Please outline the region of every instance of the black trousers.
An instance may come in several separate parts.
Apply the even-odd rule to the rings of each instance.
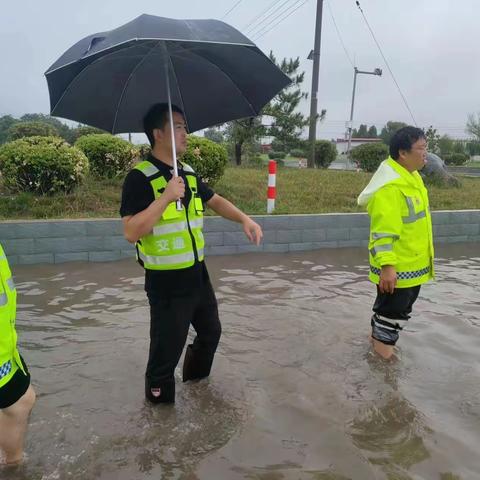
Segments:
[[[208,275],[202,285],[191,292],[188,296],[182,295],[178,296],[172,295],[166,296],[158,295],[153,292],[146,292],[149,299],[151,320],[150,329],[150,345],[148,362],[146,370],[146,398],[155,403],[174,401],[175,392],[174,371],[180,359],[187,337],[190,325],[195,329],[196,335],[193,343],[187,347],[183,371],[183,380],[186,381],[205,377],[209,375],[214,356],[221,334],[221,325],[219,319],[217,301]],[[158,399],[151,396],[150,388],[160,388],[162,393]]]
[[[405,321],[409,319],[412,308],[420,292],[420,286],[409,287],[405,288],[396,288],[392,294],[388,293],[381,293],[377,284],[377,296],[373,308],[374,314],[371,320],[373,338],[387,345],[395,345],[399,337],[399,332],[402,328],[397,321]],[[383,317],[388,320],[381,319]]]

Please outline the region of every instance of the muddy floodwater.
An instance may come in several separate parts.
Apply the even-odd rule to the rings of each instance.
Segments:
[[[368,336],[374,289],[367,279],[367,261],[365,249],[327,250],[285,254],[254,254],[208,258],[207,263],[218,298],[223,331],[211,378],[183,385],[177,370],[177,400],[175,406],[153,406],[144,402],[144,374],[148,344],[149,319],[141,268],[132,260],[110,263],[81,263],[13,267],[19,294],[18,326],[21,352],[29,365],[38,399],[30,420],[24,466],[0,471],[1,480],[139,480],[148,479],[225,480],[248,479],[271,480],[479,480],[480,474],[480,243],[437,248],[437,282],[423,286],[412,317],[399,341],[396,362],[386,363],[371,353]]]

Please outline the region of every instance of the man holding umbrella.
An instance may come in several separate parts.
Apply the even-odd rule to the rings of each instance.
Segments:
[[[187,165],[177,166],[176,153],[182,154],[186,147],[186,131],[192,132],[233,120],[258,116],[267,103],[292,82],[248,37],[219,20],[190,20],[171,19],[144,14],[116,29],[87,36],[68,49],[46,72],[52,115],[77,121],[115,133],[145,131],[152,145],[152,155],[133,170],[125,181],[121,210],[126,238],[137,245],[137,257],[146,270],[146,288],[150,303],[152,320],[150,354],[147,370],[146,395],[153,402],[174,402],[175,387],[173,372],[181,354],[191,322],[198,335],[192,346],[188,346],[184,370],[184,380],[208,376],[220,333],[216,302],[203,261],[204,242],[202,232],[204,203],[222,216],[242,224],[248,239],[258,244],[262,234],[259,226],[229,202],[210,191]]]
[[[262,231],[259,225],[228,201],[212,191],[194,172],[190,166],[178,162],[178,177],[173,176],[173,151],[180,156],[186,149],[187,134],[183,112],[178,108],[172,105],[172,113],[175,143],[173,148],[168,104],[157,104],[151,108],[144,119],[145,132],[152,146],[152,152],[146,160],[140,163],[128,174],[124,183],[120,213],[122,217],[125,236],[129,242],[136,243],[138,261],[145,269],[145,288],[150,304],[150,348],[145,381],[145,397],[153,403],[173,402],[175,397],[174,370],[179,360],[185,344],[190,324],[194,327],[197,335],[193,343],[187,347],[183,368],[183,381],[199,379],[209,375],[221,332],[216,299],[204,261],[204,242],[202,232],[204,204],[208,205],[214,211],[225,218],[242,224],[243,229],[249,240],[258,245],[262,237]],[[182,210],[177,209],[176,199],[182,199]]]

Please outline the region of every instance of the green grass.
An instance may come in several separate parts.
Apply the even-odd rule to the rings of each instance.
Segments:
[[[277,174],[277,187],[276,214],[324,213],[329,212],[360,212],[365,210],[355,204],[358,195],[371,178],[371,174],[361,172],[280,168]],[[38,197],[26,193],[14,195],[0,191],[0,220],[13,219],[80,218],[118,218],[122,180],[90,180],[71,194],[46,197]],[[252,214],[266,214],[266,197],[268,173],[266,168],[238,168],[230,167],[215,187],[215,191],[230,200],[247,213]],[[480,209],[480,178],[461,178],[462,187],[445,189],[435,186],[429,187],[432,210],[451,209]]]
[[[480,168],[480,161],[470,161],[465,164],[466,167]]]

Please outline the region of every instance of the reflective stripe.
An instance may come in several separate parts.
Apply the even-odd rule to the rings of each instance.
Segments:
[[[6,260],[6,256],[4,255],[0,255],[0,261]]]
[[[14,291],[15,289],[15,285],[14,281],[12,277],[10,277],[6,282],[11,291]]]
[[[413,223],[422,218],[426,218],[426,211],[424,210],[416,214],[415,211],[414,205],[412,200],[411,197],[406,197],[406,201],[408,206],[409,213],[409,217],[402,217],[402,220],[404,224],[408,224]]]
[[[204,221],[202,216],[201,218],[195,219],[189,222],[191,228],[203,228]]]
[[[164,224],[166,225],[157,226],[153,228],[153,233],[155,236],[160,235],[175,233],[181,232],[186,230],[186,222],[177,222],[179,223]]]
[[[375,240],[386,238],[391,238],[397,240],[401,237],[400,236],[395,234],[387,233],[372,233],[372,239]]]
[[[197,250],[198,256],[199,258],[204,256],[204,249],[202,248]]]
[[[4,378],[6,376],[11,372],[12,368],[12,363],[10,360],[0,366],[0,379]]]
[[[5,306],[7,303],[8,299],[6,294],[4,293],[2,294],[0,294],[0,306]]]
[[[392,251],[393,249],[393,245],[391,244],[387,244],[383,245],[380,245],[376,246],[369,250],[372,256],[376,256],[377,253],[383,251]]]
[[[182,254],[163,256],[146,255],[139,251],[139,257],[145,264],[160,265],[165,265],[180,264],[194,261],[194,253],[192,252]]]
[[[159,169],[157,168],[152,164],[140,170],[145,176],[149,177],[154,175],[159,172]]]
[[[397,272],[397,279],[401,280],[405,280],[419,278],[429,273],[430,271],[430,267],[426,267],[420,270],[405,272]],[[372,273],[376,275],[380,275],[381,271],[382,270],[378,268],[370,265],[370,269]]]

